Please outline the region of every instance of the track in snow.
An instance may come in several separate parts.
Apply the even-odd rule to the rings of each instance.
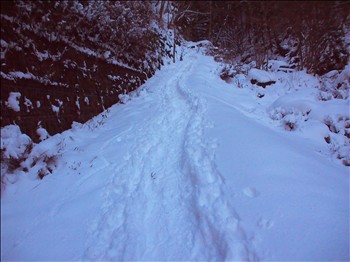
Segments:
[[[166,83],[156,89],[153,95],[157,97],[154,106],[159,113],[149,118],[146,125],[135,125],[134,140],[123,160],[118,163],[110,163],[108,170],[113,173],[103,192],[104,203],[101,209],[101,216],[91,224],[91,236],[88,240],[84,258],[88,260],[173,260],[258,260],[252,244],[240,224],[240,218],[232,206],[227,203],[223,194],[223,180],[215,166],[215,143],[204,139],[203,133],[210,124],[205,121],[206,102],[192,92],[186,81],[191,77],[196,62],[193,58],[184,61],[182,69],[170,76]],[[115,146],[120,134],[105,143],[105,147]]]

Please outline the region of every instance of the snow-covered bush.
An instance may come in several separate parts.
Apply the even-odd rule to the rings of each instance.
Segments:
[[[323,101],[329,100],[334,98],[339,99],[346,99],[349,97],[350,87],[350,65],[347,65],[340,73],[336,70],[333,70],[329,72],[321,77],[320,77],[322,85],[321,88],[319,96],[320,100],[325,100]]]
[[[237,74],[233,77],[232,82],[237,88],[247,88],[250,84],[250,83],[246,81],[246,75],[245,75],[241,73],[239,74]]]
[[[253,65],[251,64],[233,63],[227,64],[223,63],[222,65],[221,63],[218,70],[220,78],[228,83],[232,82],[233,83],[239,88],[247,87],[244,83],[248,74],[249,70],[251,69]]]
[[[126,103],[128,103],[126,102],[130,100],[130,96],[127,94],[119,94],[118,97],[120,101],[120,103],[124,104]]]
[[[6,165],[9,172],[13,171],[19,167],[19,163],[31,152],[33,146],[33,142],[27,135],[23,134],[20,129],[17,125],[9,125],[1,128],[1,163]]]
[[[33,148],[30,153],[26,157],[26,158],[21,164],[20,169],[24,171],[31,175],[30,179],[41,179],[47,175],[51,174],[57,166],[58,159],[60,155],[60,153],[64,148],[66,144],[59,140],[59,135],[56,135],[56,140],[54,136],[53,139],[48,139],[43,141],[38,144],[34,144]]]
[[[14,111],[19,112],[20,110],[19,100],[21,96],[21,93],[17,92],[10,92],[8,99],[9,100],[5,102],[6,106]]]
[[[270,65],[269,71],[253,68],[248,71],[248,75],[241,73],[237,74],[232,65],[228,65],[220,64],[216,73],[224,72],[228,77],[231,86],[247,89],[243,93],[256,93],[252,97],[261,99],[261,102],[254,101],[254,105],[249,110],[249,112],[256,112],[263,115],[266,114],[268,118],[274,120],[277,125],[282,129],[288,131],[293,131],[299,135],[316,142],[328,155],[340,160],[343,165],[350,165],[350,131],[349,108],[349,86],[350,78],[349,65],[341,72],[334,70],[321,77],[308,74],[305,70],[302,71],[280,70],[281,66],[287,66],[285,62],[273,61]],[[260,89],[256,84],[259,80],[262,84],[273,80],[276,84],[268,86],[264,89]]]
[[[233,78],[235,73],[231,66],[229,65],[225,65],[221,71],[220,74],[220,78],[225,81],[228,82],[229,82],[231,78]]]
[[[36,132],[37,132],[37,133],[39,137],[40,141],[42,141],[48,138],[49,136],[50,138],[50,136],[47,131],[47,130],[43,128],[40,125],[39,127]]]
[[[62,143],[57,143],[56,139],[49,140],[45,140],[38,144],[35,144],[27,135],[22,133],[18,125],[9,125],[1,128],[1,190],[4,190],[7,183],[14,183],[18,180],[20,176],[25,175],[26,173],[34,175],[30,179],[41,179],[45,176],[53,172],[56,166],[60,150],[62,150]]]
[[[21,132],[20,128],[16,125],[9,125],[1,128],[1,189],[2,191],[7,183],[13,183],[17,180],[17,176],[14,174],[17,169],[21,167],[21,163],[27,158],[31,151],[33,147],[33,143],[31,139],[26,135]]]
[[[322,121],[328,128],[330,132],[328,137],[325,139],[329,147],[333,154],[335,154],[338,159],[342,160],[344,165],[350,166],[350,121],[349,117],[345,117],[340,115],[333,116],[329,115]]]
[[[292,72],[294,71],[288,63],[284,61],[278,60],[269,60],[266,66],[268,69],[268,71],[275,72],[281,71],[284,72]]]
[[[274,120],[280,121],[285,130],[290,131],[296,130],[299,126],[301,122],[306,121],[308,120],[308,116],[311,110],[300,110],[300,108],[294,107],[283,107],[279,106],[279,107],[272,108],[269,112],[271,118]]]

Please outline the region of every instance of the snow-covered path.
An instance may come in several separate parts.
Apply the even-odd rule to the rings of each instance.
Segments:
[[[340,260],[349,258],[349,230],[348,169],[338,165],[317,154],[314,145],[299,138],[274,130],[243,113],[235,104],[235,97],[214,72],[215,64],[212,58],[192,53],[183,61],[167,66],[146,82],[139,95],[122,105],[114,105],[106,117],[100,116],[83,126],[78,126],[43,142],[43,147],[56,147],[61,149],[56,171],[42,181],[22,179],[15,185],[10,185],[2,199],[2,260],[103,260],[107,261],[126,260],[130,261],[149,260],[311,260]]]
[[[224,199],[220,198],[222,179],[214,164],[213,151],[203,135],[203,130],[207,124],[204,119],[205,111],[204,102],[192,92],[186,81],[193,73],[194,60],[188,59],[177,73],[172,75],[155,91],[159,97],[153,105],[156,109],[157,113],[138,129],[133,138],[134,142],[127,153],[123,163],[114,164],[113,173],[104,193],[104,205],[95,227],[85,258],[89,260],[137,260],[141,258],[156,260],[160,258],[168,260],[209,259],[225,259],[254,258],[253,248],[248,243],[239,225],[239,218],[232,207],[228,206]],[[234,254],[229,247],[235,242]],[[212,246],[204,251],[202,246]],[[111,141],[106,141],[110,147]]]

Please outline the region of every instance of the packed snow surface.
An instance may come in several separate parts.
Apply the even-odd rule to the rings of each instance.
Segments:
[[[275,260],[324,261],[349,260],[349,168],[327,155],[324,140],[278,128],[278,109],[288,105],[298,113],[295,117],[319,112],[314,102],[283,97],[274,104],[278,94],[259,99],[248,90],[240,89],[221,80],[216,71],[218,66],[212,58],[192,51],[182,61],[165,66],[132,95],[123,97],[124,104],[118,104],[83,125],[76,123],[71,130],[48,138],[34,147],[33,152],[56,154],[54,172],[41,180],[36,179],[38,169],[28,167],[30,175],[23,173],[16,183],[7,185],[1,200],[1,252],[2,260],[33,260],[37,261],[72,260],[125,260],[129,261],[152,260]],[[327,127],[314,120],[314,124],[326,135]],[[339,110],[345,111],[342,103]]]

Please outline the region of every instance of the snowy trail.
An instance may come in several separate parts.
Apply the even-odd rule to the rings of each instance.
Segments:
[[[184,60],[165,66],[144,84],[129,101],[112,107],[106,116],[100,115],[83,125],[78,125],[67,131],[43,141],[40,145],[44,148],[59,148],[60,154],[55,172],[41,180],[33,180],[24,177],[15,184],[9,186],[1,201],[2,237],[2,260],[67,261],[157,261],[161,260],[184,261],[215,261],[346,260],[349,256],[349,183],[348,168],[335,164],[320,154],[311,142],[287,132],[276,131],[269,123],[257,122],[264,112],[255,115],[251,112],[258,104],[244,96],[241,89],[235,89],[220,79],[216,72],[217,66],[213,59],[190,50]]]
[[[207,124],[204,119],[205,102],[194,95],[185,83],[191,75],[195,61],[189,58],[181,70],[175,73],[163,86],[157,90],[159,98],[154,105],[160,113],[139,129],[124,163],[112,166],[113,176],[106,186],[101,216],[95,224],[92,237],[85,258],[96,260],[128,260],[149,259],[154,260],[158,258],[169,260],[202,259],[216,260],[235,259],[254,259],[255,255],[246,238],[243,230],[239,225],[239,216],[222,198],[222,178],[213,163],[215,153],[203,136],[203,130]],[[213,246],[203,253],[202,246]]]

